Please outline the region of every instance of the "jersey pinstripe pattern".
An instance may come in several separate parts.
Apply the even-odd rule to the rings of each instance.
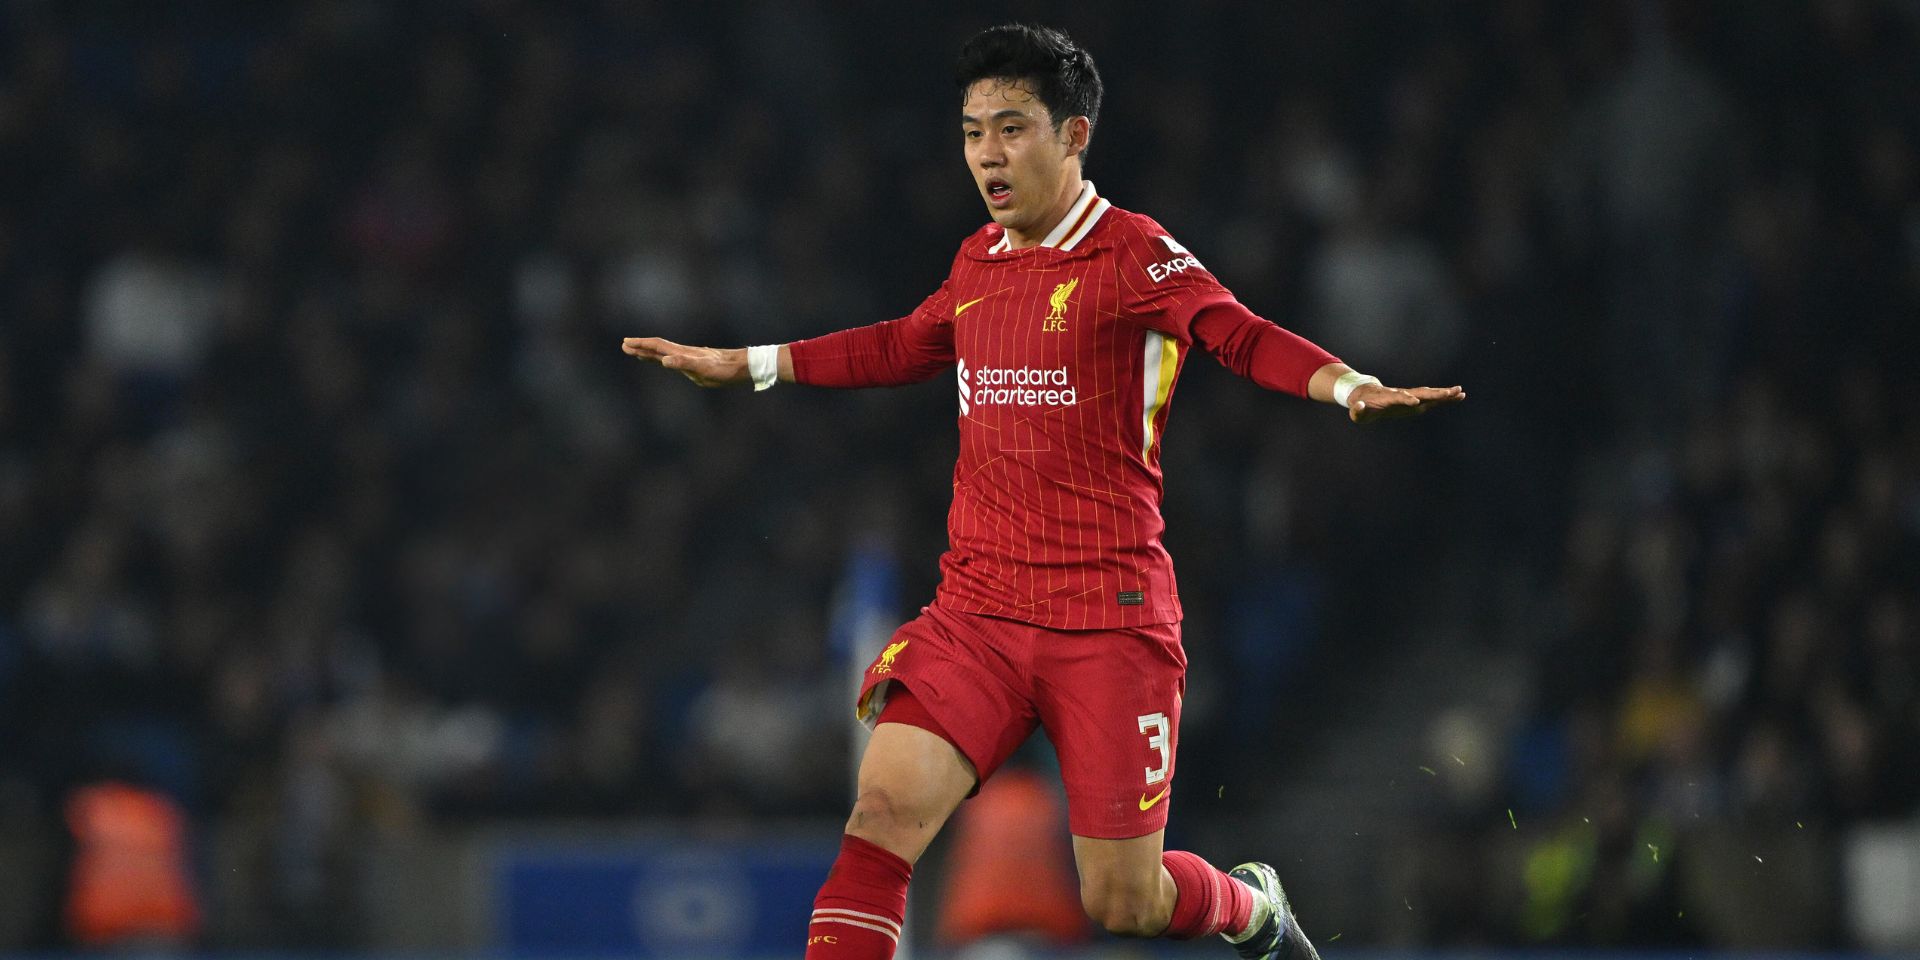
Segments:
[[[990,223],[963,243],[945,283],[910,316],[790,344],[796,380],[827,386],[891,385],[923,381],[951,367],[959,393],[959,446],[937,604],[953,610],[1007,618],[1059,629],[1108,629],[1179,621],[1182,613],[1171,560],[1162,544],[1160,447],[1180,371],[1197,340],[1242,374],[1268,386],[1304,394],[1306,376],[1333,357],[1244,310],[1202,265],[1150,218],[1113,207],[1087,183],[1073,208],[1040,246],[1011,250],[1002,227]]]

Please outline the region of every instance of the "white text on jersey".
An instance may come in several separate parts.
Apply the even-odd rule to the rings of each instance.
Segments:
[[[1169,236],[1161,235],[1159,239],[1163,241],[1172,253],[1177,255],[1167,262],[1148,265],[1147,271],[1151,280],[1155,283],[1160,283],[1172,275],[1191,269],[1204,269],[1200,262],[1185,248]]]
[[[975,405],[1072,406],[1077,402],[1077,390],[1071,383],[1067,368],[1010,367],[969,369],[963,359],[957,366],[961,415],[968,415]]]

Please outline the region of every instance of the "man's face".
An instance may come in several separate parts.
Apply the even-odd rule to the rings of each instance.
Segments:
[[[1076,168],[1069,158],[1077,157],[1085,142],[1085,121],[1072,117],[1057,130],[1046,106],[1021,82],[990,78],[976,82],[967,92],[961,116],[966,161],[994,221],[1023,236],[1035,235],[1065,212],[1072,198],[1061,199],[1064,185]]]

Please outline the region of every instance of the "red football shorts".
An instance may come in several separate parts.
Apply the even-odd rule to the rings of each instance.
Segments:
[[[864,723],[903,722],[932,729],[959,748],[983,783],[1038,726],[1044,729],[1058,754],[1073,835],[1117,840],[1149,834],[1166,826],[1186,665],[1177,623],[1107,630],[1060,630],[929,606],[916,619],[902,626],[866,673],[857,710]],[[913,703],[885,716],[888,691],[896,681],[910,689]],[[921,712],[935,723],[915,722]]]

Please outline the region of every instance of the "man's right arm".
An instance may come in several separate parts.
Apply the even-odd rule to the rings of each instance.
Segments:
[[[951,317],[941,317],[937,312],[945,303],[938,294],[909,316],[790,343],[781,348],[781,378],[817,386],[842,388],[905,385],[924,381],[955,364]]]
[[[621,345],[624,353],[678,371],[700,386],[714,387],[755,382],[755,358],[764,364],[771,360],[776,380],[829,387],[897,386],[925,381],[955,363],[950,309],[945,284],[909,316],[777,346],[727,349],[685,346],[658,338],[626,338]],[[763,379],[758,386],[770,386],[772,381]]]

